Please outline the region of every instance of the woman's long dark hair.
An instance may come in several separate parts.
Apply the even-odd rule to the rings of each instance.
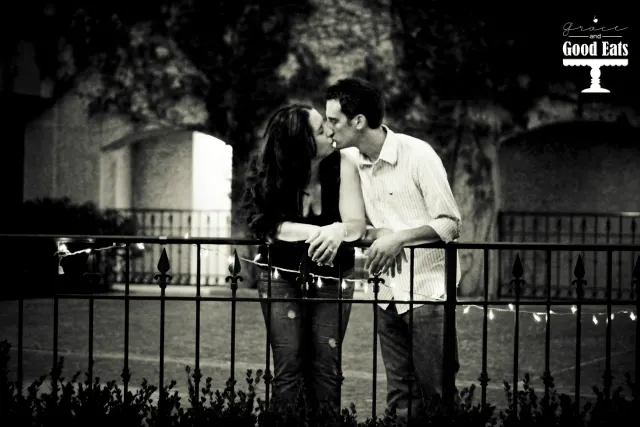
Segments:
[[[313,132],[308,121],[312,107],[302,104],[294,104],[278,109],[269,120],[263,138],[263,143],[250,163],[244,197],[244,207],[248,226],[255,238],[263,240],[272,240],[277,232],[277,226],[287,217],[294,216],[300,213],[301,193],[310,181],[311,161],[316,155],[317,148]]]

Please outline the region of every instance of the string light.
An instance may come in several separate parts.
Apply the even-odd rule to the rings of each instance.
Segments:
[[[97,252],[119,247],[123,247],[126,245],[113,245],[105,247],[94,249],[89,248],[80,250],[74,252],[70,252],[67,247],[64,243],[59,243],[58,249],[54,254],[54,256],[59,256],[60,258],[64,258],[70,256],[86,253]]]
[[[520,313],[527,314],[531,314],[533,318],[536,322],[541,322],[543,315],[548,322],[548,317],[546,312],[534,311],[529,311],[525,309],[520,309]],[[599,323],[598,316],[602,316],[605,318],[605,322],[609,322],[608,321],[606,312],[589,312],[587,313],[583,312],[582,315],[592,316],[592,322],[597,325]],[[488,309],[488,318],[492,320],[495,318],[494,312],[513,312],[513,304],[508,304],[508,309],[492,308]],[[636,321],[638,315],[632,310],[619,310],[611,314],[610,319],[614,320],[616,314],[628,314],[631,321]],[[549,314],[561,316],[570,315],[575,315],[577,309],[576,305],[571,307],[571,312],[567,312],[563,313],[550,310]],[[484,311],[484,307],[479,305],[469,305],[464,305],[463,314],[468,314],[471,308]]]
[[[79,254],[95,252],[118,248],[126,247],[126,244],[116,245],[93,249],[85,249],[74,252],[70,252],[64,243],[58,243],[58,251],[54,254],[62,258]],[[488,310],[488,318],[492,321],[495,317],[494,311],[501,312],[513,312],[515,308],[514,304],[509,303],[507,309],[492,308]],[[314,278],[316,282],[316,287],[321,288],[324,284],[322,279],[329,280],[338,280],[338,278],[310,273],[310,276]],[[543,315],[548,320],[547,312],[529,311],[525,309],[519,309],[520,313],[526,313],[531,314],[536,322],[540,322]],[[621,310],[611,313],[610,319],[614,320],[616,314],[628,314],[631,321],[637,321],[637,315],[634,311],[624,310]],[[279,270],[292,273],[301,273],[296,270],[287,269],[280,267],[273,267],[272,278],[276,280],[280,278]],[[268,267],[268,264],[260,263],[261,255],[257,254],[252,261],[239,256],[239,260],[259,265],[257,266]],[[596,326],[599,322],[597,316],[604,316],[607,323],[606,312],[598,312],[596,313],[581,313],[584,315],[592,315],[592,321]],[[553,315],[575,315],[577,311],[577,305],[572,305],[570,309],[571,313],[562,313],[551,310],[548,312]],[[484,310],[484,307],[477,305],[464,305],[463,314],[468,314],[471,308],[480,310]],[[341,286],[345,290],[348,286],[347,281],[357,282],[362,279],[342,279]],[[355,248],[356,257],[363,256],[363,250],[360,248]],[[233,264],[235,257],[232,255],[227,255],[229,265]],[[363,283],[363,289],[366,294],[369,291],[368,282]],[[144,243],[135,243],[139,249],[144,249]],[[200,247],[204,252],[203,256],[206,256],[210,249]],[[226,255],[219,251],[214,249],[212,250],[220,255]],[[189,233],[185,233],[185,238],[189,238]],[[308,291],[308,282],[306,285]],[[380,286],[386,286],[384,283]]]

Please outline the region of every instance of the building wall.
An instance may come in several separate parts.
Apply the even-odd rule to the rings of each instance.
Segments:
[[[132,161],[133,165],[132,178],[133,187],[132,196],[132,204],[135,208],[150,209],[192,209],[192,176],[193,148],[191,132],[171,133],[165,136],[142,141],[134,145],[132,151]]]
[[[132,157],[132,145],[126,145],[116,150],[105,151],[101,154],[100,165],[100,208],[132,209],[132,174],[133,170]]]
[[[27,125],[25,133],[24,168],[24,200],[47,197],[55,198],[68,197],[74,202],[79,203],[90,201],[100,204],[100,163],[101,147],[125,136],[134,130],[133,124],[122,118],[115,116],[87,117],[87,101],[74,92],[64,97],[50,109]]]
[[[577,123],[573,125],[555,127],[558,131],[534,132],[500,148],[501,210],[575,212],[615,212],[640,210],[640,173],[637,166],[640,162],[640,146],[636,136],[614,124],[592,123]]]

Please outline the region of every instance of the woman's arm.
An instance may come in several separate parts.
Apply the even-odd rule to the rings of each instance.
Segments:
[[[325,227],[336,227],[337,233],[342,234],[342,241],[353,241],[361,239],[364,235],[365,231],[365,211],[364,204],[357,167],[353,159],[341,152],[340,177],[339,209],[342,222],[330,225]],[[300,241],[309,239],[316,236],[322,227],[308,224],[285,221],[280,224],[276,236],[276,240],[289,241]]]
[[[340,175],[341,179],[340,186],[339,207],[341,219],[346,229],[344,240],[350,242],[361,239],[365,235],[366,227],[365,208],[364,203],[359,175],[355,161],[343,152],[341,152],[341,162]]]
[[[305,242],[310,243],[309,252],[310,257],[321,264],[330,264],[337,253],[337,249],[343,241],[353,241],[361,239],[365,233],[366,222],[364,202],[361,189],[359,176],[356,163],[342,151],[341,154],[339,208],[342,221],[322,227]]]
[[[306,240],[320,229],[319,226],[308,224],[288,221],[284,221],[277,227],[276,240],[291,242],[304,241]]]

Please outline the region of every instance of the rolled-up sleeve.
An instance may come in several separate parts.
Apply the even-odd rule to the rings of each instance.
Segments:
[[[448,181],[446,171],[440,158],[430,145],[425,144],[424,148],[415,156],[413,164],[416,177],[431,219],[427,225],[431,226],[444,242],[448,243],[459,238],[461,230],[461,215]]]

